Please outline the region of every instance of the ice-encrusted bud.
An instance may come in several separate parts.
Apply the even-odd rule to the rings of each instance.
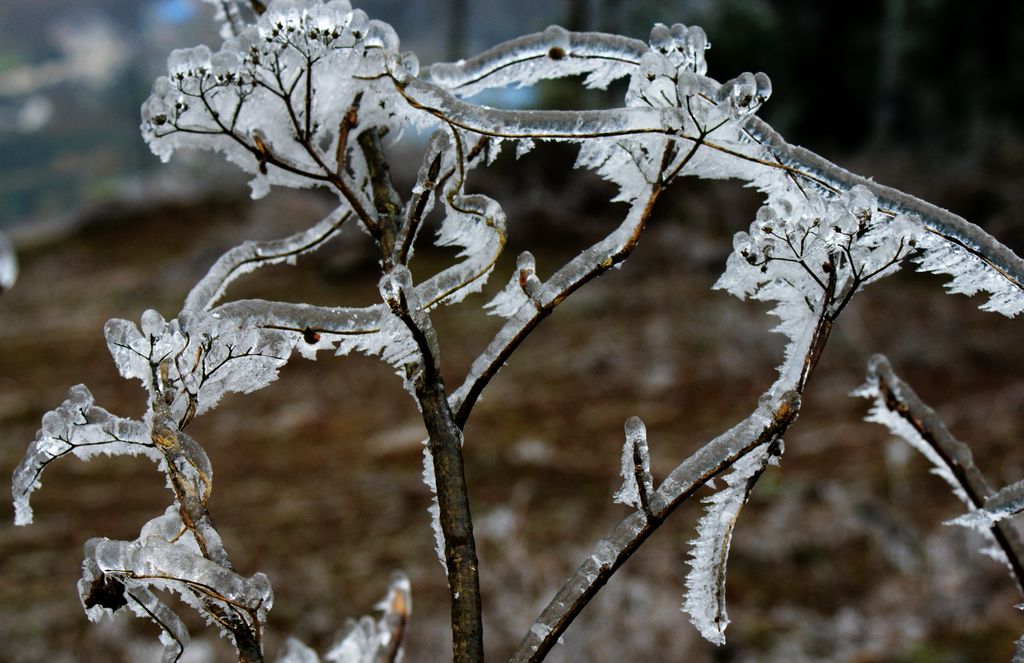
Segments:
[[[366,35],[370,22],[366,12],[360,9],[355,9],[349,14],[347,24],[344,28],[357,40],[361,39]]]
[[[241,63],[239,55],[234,51],[225,49],[218,52],[212,56],[210,61],[211,73],[216,77],[222,77],[236,73]]]
[[[684,24],[676,23],[671,26],[670,31],[674,44],[675,48],[680,51],[684,51],[686,44],[687,26]]]
[[[878,208],[878,203],[876,195],[865,187],[861,185],[856,185],[850,189],[847,195],[849,201],[847,206],[851,213],[860,221],[867,222],[872,219]]]
[[[518,279],[520,286],[525,294],[531,299],[536,300],[540,289],[542,285],[535,272],[535,260],[533,255],[528,251],[523,251],[517,258],[517,267]]]
[[[622,487],[616,492],[613,498],[615,502],[629,505],[649,513],[649,500],[654,491],[653,480],[650,470],[650,462],[646,426],[639,417],[633,416],[626,420],[624,426],[625,438],[621,458],[620,470],[623,481]]]
[[[652,49],[664,54],[669,52],[674,46],[674,39],[671,31],[669,27],[662,23],[656,23],[650,31],[649,42]]]
[[[397,34],[391,26],[383,21],[370,20],[364,42],[367,47],[372,47],[381,48],[388,51],[396,51],[399,46],[399,39]]]
[[[748,114],[757,106],[757,85],[754,75],[749,72],[745,72],[721,85],[717,97],[717,101],[728,105],[728,109],[732,115],[737,116]]]
[[[199,75],[210,71],[211,51],[207,46],[201,45],[196,47],[183,49],[174,49],[168,57],[168,69],[172,76],[182,75],[183,76]]]
[[[769,76],[763,72],[757,72],[754,76],[756,87],[756,94],[758,103],[762,104],[770,98],[772,91],[772,85]]]
[[[384,274],[379,282],[379,290],[384,301],[395,311],[407,311],[413,304],[409,301],[415,294],[411,273],[405,265],[397,265],[389,272]]]
[[[771,94],[771,82],[767,75],[762,73],[755,74],[744,72],[735,78],[728,81],[720,87],[717,96],[717,101],[728,105],[729,112],[734,116],[743,116],[755,112]]]
[[[157,311],[152,309],[148,309],[141,315],[141,331],[145,337],[149,337],[158,338],[162,336],[167,326],[166,322],[162,315]]]
[[[406,52],[401,54],[389,52],[385,58],[385,65],[388,72],[398,85],[404,85],[410,80],[418,76],[419,70],[419,62],[417,57],[412,52]]]
[[[551,25],[544,30],[542,34],[545,41],[548,47],[549,58],[557,60],[561,59],[570,52],[570,33],[566,29],[556,25]]]

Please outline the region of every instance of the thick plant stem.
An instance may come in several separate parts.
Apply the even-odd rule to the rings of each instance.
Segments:
[[[417,397],[421,406],[423,419],[429,435],[429,450],[433,459],[441,526],[445,542],[445,553],[451,597],[453,641],[453,662],[478,662],[483,660],[482,619],[478,566],[462,453],[462,432],[456,424],[440,378],[417,387]]]
[[[428,313],[419,307],[408,269],[398,265],[389,276],[397,287],[397,293],[391,290],[386,298],[394,314],[400,318],[410,332],[421,354],[422,361],[412,379],[418,403],[428,435],[428,450],[432,457],[441,528],[445,544],[445,555],[452,611],[453,659],[454,663],[478,663],[483,661],[482,615],[478,565],[462,451],[463,437],[449,403],[440,369],[439,354],[435,333]]]

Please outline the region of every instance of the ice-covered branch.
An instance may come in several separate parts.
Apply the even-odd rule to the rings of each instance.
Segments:
[[[982,529],[990,527],[995,523],[1020,513],[1024,510],[1024,480],[1006,486],[986,498],[983,508],[972,511],[951,521],[950,523],[978,529]]]
[[[349,619],[340,638],[326,653],[323,660],[335,663],[400,663],[403,657],[403,648],[406,631],[412,608],[411,589],[408,577],[403,572],[395,572],[391,578],[387,595],[374,607],[384,612],[378,620],[367,614],[357,620]],[[321,659],[315,651],[294,638],[289,638],[284,652],[275,663],[320,663]]]
[[[952,490],[973,512],[984,508],[997,495],[974,462],[970,448],[952,435],[932,409],[922,402],[915,392],[895,374],[887,358],[881,355],[874,355],[869,362],[867,382],[853,394],[873,400],[872,407],[866,419],[883,425],[922,454],[933,464],[935,473],[949,484]],[[1008,565],[1020,588],[1024,592],[1024,543],[1011,523],[979,518],[979,531],[990,534],[998,546],[997,557]]]
[[[709,480],[727,469],[754,449],[777,441],[795,420],[800,406],[799,396],[790,390],[777,399],[766,393],[756,410],[733,428],[707,443],[677,467],[661,484],[652,497],[650,505],[652,514],[650,519],[641,512],[635,512],[622,521],[612,533],[598,543],[591,554],[566,582],[541,614],[511,658],[516,663],[542,660],[575,618],[611,576],[644,542],[676,508]]]
[[[326,655],[326,660],[339,663],[388,662],[397,662],[401,660],[406,629],[412,608],[410,584],[404,573],[393,574],[386,597],[375,607],[379,610],[384,610],[382,616],[376,621],[366,615],[359,620],[350,622],[345,635]]]
[[[137,615],[151,619],[164,630],[165,660],[175,660],[189,639],[178,617],[151,594],[150,590],[166,590],[178,594],[184,602],[220,628],[222,634],[233,639],[242,661],[262,661],[261,646],[263,625],[274,598],[269,581],[262,572],[246,578],[201,554],[195,538],[181,534],[185,527],[172,507],[166,514],[147,523],[136,541],[114,541],[107,539],[92,539],[86,543],[82,578],[79,584],[79,592],[89,618],[94,620],[125,607]]]
[[[456,63],[436,63],[425,70],[423,78],[460,96],[470,96],[483,90],[499,87],[532,85],[540,80],[587,74],[584,86],[603,89],[612,81],[629,75],[649,48],[643,41],[611,34],[570,32],[558,26],[551,26],[541,33],[523,36],[500,44],[478,55]]]
[[[149,427],[141,422],[115,416],[95,404],[92,394],[84,385],[76,385],[68,390],[67,398],[60,407],[45,414],[42,419],[42,426],[14,473],[12,487],[16,525],[31,524],[33,515],[29,501],[31,493],[41,486],[41,474],[50,463],[70,454],[84,461],[98,454],[117,455],[142,455],[159,464],[163,464],[163,457],[156,445],[150,438]]]
[[[648,220],[661,190],[659,183],[650,186],[639,196],[645,202],[634,204],[621,225],[607,237],[577,255],[536,290],[536,298],[527,306],[525,300],[495,336],[484,351],[473,363],[463,383],[452,395],[450,400],[460,426],[464,425],[479,395],[517,347],[521,344],[533,329],[563,301],[580,287],[626,259],[635,247],[640,235]],[[491,305],[496,310],[510,310],[498,302]],[[518,282],[518,270],[514,278]]]
[[[283,239],[259,242],[247,241],[223,254],[192,289],[186,299],[182,310],[202,311],[211,308],[222,296],[228,285],[237,278],[262,267],[282,263],[294,264],[295,259],[299,256],[316,250],[335,236],[351,215],[350,211],[339,208],[312,227]]]
[[[736,426],[704,445],[675,468],[661,483],[649,500],[649,513],[638,511],[623,520],[610,535],[598,543],[590,557],[576,570],[546,607],[514,654],[512,661],[540,661],[608,579],[680,504],[711,479],[739,463],[738,471],[750,470],[750,480],[737,492],[731,482],[721,500],[722,512],[729,510],[735,517],[764,467],[760,461],[743,459],[755,449],[762,448],[761,460],[766,463],[781,453],[782,437],[799,413],[801,396],[828,339],[832,326],[826,311],[835,288],[828,288],[820,300],[817,319],[809,320],[804,331],[796,337],[779,369],[780,377],[762,396],[755,411]],[[690,563],[693,569],[688,580],[688,590],[698,592],[710,585],[717,588],[714,593],[686,600],[703,635],[720,634],[725,625],[724,595],[725,559],[734,522],[712,527],[709,520],[699,533],[706,544],[694,549],[699,555],[716,554],[718,560],[696,559]]]

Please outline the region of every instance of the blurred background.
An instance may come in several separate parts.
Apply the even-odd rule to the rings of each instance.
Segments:
[[[939,278],[904,273],[871,287],[844,313],[786,445],[782,466],[765,474],[737,526],[729,572],[729,643],[721,649],[705,644],[679,609],[698,503],[683,507],[607,586],[552,653],[551,661],[1007,661],[1024,626],[1015,586],[1001,567],[978,553],[979,538],[942,524],[962,509],[924,461],[863,418],[867,404],[847,396],[862,381],[866,357],[881,351],[974,451],[979,464],[997,487],[1024,477],[1024,388],[1019,324],[977,311],[978,301],[944,295]],[[330,198],[314,192],[278,191],[252,202],[243,176],[211,155],[180,153],[162,166],[138,137],[139,108],[172,48],[219,43],[210,5],[194,0],[8,0],[0,5],[0,227],[19,250],[20,281],[0,298],[0,474],[9,477],[46,412],[60,403],[68,386],[84,381],[104,407],[127,417],[142,412],[142,390],[118,378],[103,341],[102,324],[111,316],[136,320],[147,307],[173,317],[188,290],[221,252],[245,239],[277,237],[309,225],[331,209]],[[481,559],[489,655],[505,658],[559,585],[626,511],[613,503],[624,418],[637,414],[647,422],[656,478],[751,410],[781,359],[782,343],[763,307],[711,291],[736,233],[750,224],[760,197],[734,183],[676,183],[630,262],[570,298],[525,344],[488,390],[466,431],[466,454]],[[709,74],[722,81],[746,70],[768,72],[775,94],[760,114],[785,136],[848,168],[957,212],[1024,252],[1024,4],[898,0],[852,3],[719,0],[519,0],[514,6],[490,0],[380,1],[355,4],[391,24],[423,63],[469,55],[505,39],[558,23],[569,28],[607,30],[645,39],[653,22],[700,24],[710,36]],[[295,360],[268,390],[226,400],[189,429],[211,455],[217,481],[211,507],[238,570],[270,574],[277,598],[268,629],[268,661],[291,634],[324,651],[347,619],[371,611],[393,568],[404,568],[413,580],[414,614],[406,661],[449,659],[446,588],[433,552],[420,466],[422,428],[414,406],[390,371],[371,359],[322,357],[317,363]],[[54,463],[35,497],[36,525],[14,529],[10,504],[0,502],[0,661],[158,661],[155,627],[134,619],[88,625],[75,594],[83,542],[93,536],[130,539],[170,501],[161,477],[143,460],[101,459]],[[507,154],[471,181],[503,204],[510,219],[510,246],[486,294],[500,289],[522,249],[534,251],[542,277],[617,224],[625,208],[609,204],[612,187],[572,168],[574,150],[553,146],[516,160]],[[295,268],[268,269],[231,288],[231,297],[301,298],[316,304],[360,304],[375,296],[374,257],[361,233],[350,233]],[[500,325],[480,312],[485,294],[436,315],[450,389]],[[491,105],[573,108],[616,105],[623,90],[580,95],[576,80],[488,97]],[[228,660],[224,645],[195,622],[188,661]],[[417,148],[395,146],[394,177],[408,191]],[[417,252],[418,267],[428,274],[450,256],[424,247]]]

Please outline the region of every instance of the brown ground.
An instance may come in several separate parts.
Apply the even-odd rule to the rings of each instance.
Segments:
[[[979,465],[998,486],[1024,477],[1024,388],[1019,323],[977,311],[975,301],[943,295],[938,279],[911,275],[873,286],[845,314],[820,365],[781,465],[764,476],[737,527],[729,573],[730,643],[719,650],[703,642],[678,610],[698,504],[683,507],[602,592],[549,661],[1007,661],[1023,624],[1013,583],[999,566],[977,553],[978,538],[941,523],[962,510],[921,458],[890,441],[881,427],[861,422],[867,404],[846,395],[861,382],[867,356],[881,351],[960,436],[973,444]],[[750,223],[749,201],[715,188],[657,220],[630,263],[572,297],[529,340],[490,387],[466,431],[466,452],[486,600],[488,650],[496,661],[506,656],[560,583],[627,511],[613,503],[624,418],[636,414],[647,422],[656,478],[752,409],[760,392],[771,382],[782,345],[762,307],[711,291],[729,236],[700,223],[701,214],[724,206],[730,232]],[[208,450],[217,476],[212,510],[239,571],[269,573],[277,595],[269,626],[269,660],[288,634],[324,650],[347,619],[370,611],[395,567],[410,573],[415,605],[406,661],[446,660],[447,607],[443,573],[434,557],[419,462],[422,431],[415,408],[390,370],[372,359],[323,357],[315,363],[296,358],[269,389],[228,399],[189,430]],[[21,280],[0,302],[0,474],[11,476],[44,412],[60,403],[68,386],[85,381],[103,406],[123,416],[141,412],[143,390],[118,378],[102,339],[102,322],[111,317],[137,318],[146,307],[173,316],[192,282],[219,253],[245,237],[270,237],[319,217],[323,204],[314,196],[277,194],[265,203],[213,202],[137,212],[91,223],[70,241],[44,244],[23,253]],[[0,661],[156,661],[154,626],[131,620],[90,626],[79,607],[75,588],[83,541],[94,536],[130,539],[171,500],[158,473],[144,460],[100,459],[84,464],[70,459],[50,466],[34,499],[36,524],[14,529],[10,505],[0,505]],[[376,279],[356,241],[333,253],[254,276],[231,290],[230,296],[295,297],[322,304],[364,302],[373,296]],[[436,316],[450,389],[498,325],[480,314],[478,296]],[[542,276],[584,242],[593,229],[544,243],[512,237],[536,253]],[[193,622],[196,659],[226,660],[224,646]],[[515,246],[494,278],[494,290],[508,277]],[[441,256],[424,251],[415,265],[426,272]]]

